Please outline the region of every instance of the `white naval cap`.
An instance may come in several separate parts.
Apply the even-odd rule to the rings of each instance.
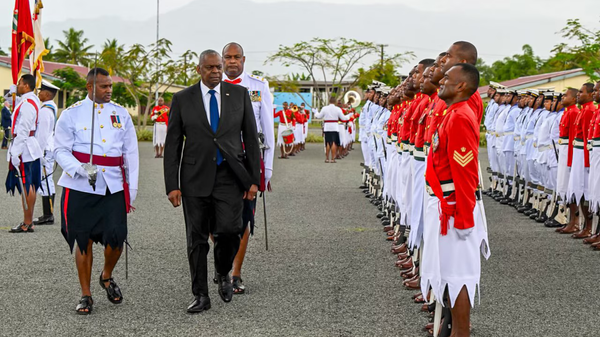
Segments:
[[[47,90],[52,92],[56,92],[61,89],[59,88],[48,81],[44,79],[42,79],[40,90]]]

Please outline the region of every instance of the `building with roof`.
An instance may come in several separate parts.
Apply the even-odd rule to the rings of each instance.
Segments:
[[[586,75],[582,68],[556,72],[522,77],[502,82],[500,84],[505,86],[511,90],[520,90],[535,89],[543,87],[546,88],[551,88],[557,92],[563,92],[568,88],[575,88],[579,89],[582,85],[590,80],[588,75]],[[488,99],[487,94],[489,86],[483,86],[478,89],[482,99]]]
[[[44,61],[44,70],[42,73],[42,78],[52,82],[60,79],[54,75],[54,70],[61,69],[68,67],[76,71],[81,76],[85,78],[90,69],[84,66],[48,61]],[[12,84],[11,61],[11,56],[0,56],[0,88],[2,95],[6,94]],[[67,108],[66,104],[69,94],[66,90],[60,90],[54,100],[57,105],[59,112]],[[184,88],[184,86],[174,85],[167,88],[163,84],[159,91],[164,91],[172,93],[178,92]],[[144,107],[127,107],[127,109],[131,115],[138,115],[139,113]],[[116,76],[112,76],[113,83],[122,83],[127,81],[126,79]],[[28,59],[26,59],[22,70],[23,74],[30,72]]]

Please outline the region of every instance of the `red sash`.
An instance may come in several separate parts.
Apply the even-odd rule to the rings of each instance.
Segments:
[[[448,202],[456,201],[454,192],[444,199],[443,191],[439,180],[436,174],[435,170],[433,166],[433,151],[431,151],[428,158],[427,163],[426,176],[426,180],[432,190],[434,194],[440,201],[440,206],[441,210],[439,220],[440,218],[441,235],[447,235],[449,224],[450,218],[454,216],[456,211],[456,204],[450,205]]]
[[[94,155],[92,161],[93,164],[101,166],[114,167],[120,167],[122,173],[123,181],[123,186],[127,213],[129,213],[133,210],[135,210],[130,203],[130,196],[126,173],[124,164],[124,160],[123,156],[119,157],[107,157]],[[82,163],[88,163],[90,155],[89,154],[73,151],[72,153],[74,157]]]

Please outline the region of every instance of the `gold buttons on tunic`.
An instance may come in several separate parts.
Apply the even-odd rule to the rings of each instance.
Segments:
[[[105,126],[101,125],[100,124],[100,128],[103,128]]]
[[[103,167],[102,172],[105,172],[105,169]]]
[[[102,142],[106,142],[106,140],[104,139],[102,139]]]

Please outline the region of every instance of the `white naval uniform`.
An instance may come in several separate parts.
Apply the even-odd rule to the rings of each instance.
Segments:
[[[509,177],[513,177],[512,179],[506,179],[510,184],[514,178],[515,175],[515,144],[514,133],[516,124],[516,120],[522,111],[522,108],[518,107],[518,105],[514,105],[509,111],[503,126],[503,133],[504,137],[503,142],[503,150],[505,159],[506,171],[505,175],[508,175]]]
[[[364,165],[368,167],[371,166],[369,151],[369,144],[368,139],[369,139],[368,135],[370,128],[370,119],[371,121],[370,109],[373,105],[372,101],[367,101],[361,110],[359,118],[359,140],[361,143],[361,148],[363,157]]]
[[[498,112],[498,117],[496,118],[495,125],[496,135],[495,148],[498,159],[499,169],[499,173],[506,176],[506,167],[505,154],[503,150],[503,142],[505,138],[504,133],[504,124],[507,118],[511,106],[507,104]]]
[[[15,112],[19,109],[18,118],[16,112],[12,114],[12,125],[14,125],[12,132],[17,137],[14,137],[7,152],[7,161],[11,161],[12,157],[14,162],[16,157],[22,157],[19,161],[26,162],[33,162],[43,156],[43,151],[36,137],[30,136],[30,132],[37,130],[37,122],[40,104],[39,98],[32,92],[29,93],[23,94],[19,103],[15,108]],[[33,101],[34,107],[29,101]],[[17,117],[17,121],[15,122],[15,117]]]
[[[92,101],[87,96],[86,98],[63,111],[56,124],[54,157],[63,170],[63,174],[58,182],[60,186],[82,192],[97,195],[106,195],[107,188],[113,194],[123,190],[123,175],[120,167],[98,166],[98,172],[95,191],[90,185],[87,178],[77,173],[81,168],[82,163],[73,156],[73,151],[89,154],[92,128]],[[138,144],[135,129],[130,116],[126,109],[114,102],[97,104],[95,115],[93,155],[97,156],[118,157],[123,156],[128,178],[130,199],[132,205],[137,195],[138,186],[139,166]],[[119,124],[113,126],[114,121],[118,116]]]
[[[55,162],[53,154],[54,146],[54,132],[57,109],[56,105],[52,100],[43,102],[39,112],[36,137],[44,153],[41,165],[41,174],[42,180],[38,192],[42,196],[50,196],[55,194],[55,185],[53,177],[54,163]],[[47,175],[44,174],[44,167]]]
[[[243,80],[237,84],[247,88],[250,95],[257,127],[257,132],[263,134],[266,148],[263,160],[265,165],[265,169],[272,172],[273,168],[273,161],[275,148],[274,127],[274,122],[273,99],[270,90],[268,81],[263,78],[243,72],[239,78]]]

